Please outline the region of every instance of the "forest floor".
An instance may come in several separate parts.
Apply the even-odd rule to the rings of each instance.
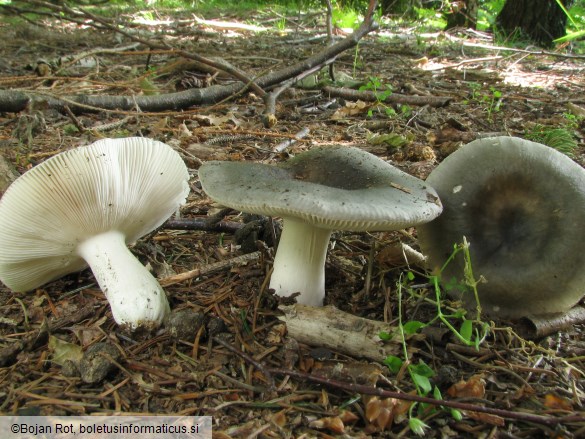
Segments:
[[[107,301],[88,270],[68,276],[25,294],[0,288],[0,413],[23,415],[70,415],[127,413],[213,416],[214,437],[413,437],[411,416],[427,423],[426,437],[568,438],[585,436],[585,328],[579,324],[541,336],[528,333],[522,324],[486,317],[491,332],[477,349],[463,345],[436,318],[434,295],[422,266],[408,266],[399,250],[401,242],[417,249],[416,229],[379,233],[334,233],[326,267],[327,302],[348,313],[388,324],[389,332],[398,326],[397,281],[403,284],[401,319],[432,323],[407,341],[408,360],[397,373],[381,362],[321,346],[317,336],[310,346],[292,341],[279,317],[278,302],[266,288],[272,253],[268,245],[251,254],[246,265],[236,262],[243,253],[232,232],[162,229],[140,240],[132,250],[162,278],[198,268],[201,275],[165,287],[174,315],[188,323],[168,325],[155,334],[129,334],[115,325]],[[511,135],[539,140],[556,136],[582,167],[585,162],[585,59],[571,56],[569,47],[545,54],[539,49],[506,49],[493,42],[490,34],[463,30],[425,32],[413,24],[386,24],[337,58],[334,71],[357,80],[370,89],[389,89],[399,94],[449,98],[448,105],[393,105],[331,98],[317,86],[289,89],[278,101],[275,126],[266,129],[261,120],[263,101],[254,94],[242,94],[219,104],[165,112],[109,111],[68,114],[38,107],[15,113],[0,111],[0,154],[21,174],[54,154],[108,137],[143,136],[166,142],[180,153],[190,170],[192,190],[180,217],[204,219],[219,210],[198,183],[197,170],[202,162],[218,159],[277,163],[316,145],[342,144],[360,147],[421,178],[458,147],[482,136]],[[210,75],[197,70],[195,64],[164,53],[149,54],[137,45],[119,52],[93,51],[131,46],[132,42],[125,36],[65,22],[39,18],[35,25],[21,21],[0,21],[0,87],[53,96],[154,94],[234,81],[224,74]],[[194,24],[191,14],[160,14],[155,21],[135,21],[126,31],[209,57],[221,57],[252,76],[275,70],[324,48],[324,13],[287,17],[266,13],[253,18],[268,30],[259,32],[228,25]],[[467,409],[457,413],[432,405],[402,401],[399,395],[368,396],[343,383],[417,395],[413,377],[424,375],[446,400],[462,402]],[[89,346],[104,342],[114,347],[120,358],[98,365],[95,378],[86,383],[72,365]],[[273,149],[306,128],[309,133],[279,153]],[[224,221],[242,222],[241,214],[229,211]],[[310,380],[313,375],[330,380],[327,386]],[[205,17],[238,22],[239,16]],[[497,410],[488,414],[472,410],[479,406]],[[282,376],[277,369],[289,369],[297,375]],[[458,307],[445,298],[443,307]],[[394,354],[405,360],[401,348]],[[406,280],[408,270],[416,277]]]

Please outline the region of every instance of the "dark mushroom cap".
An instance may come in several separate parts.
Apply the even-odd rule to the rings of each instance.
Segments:
[[[427,182],[436,189],[444,206],[442,215],[430,223],[418,227],[419,242],[433,269],[441,267],[451,253],[455,243],[461,243],[465,235],[470,244],[471,261],[475,277],[484,276],[487,282],[478,284],[481,306],[490,314],[505,317],[518,317],[567,311],[585,295],[585,170],[562,153],[543,145],[514,137],[496,137],[473,141],[446,158],[428,177]],[[463,278],[463,260],[459,258],[449,265],[442,275],[443,283]],[[471,294],[463,294],[463,299],[469,307],[476,305]],[[450,293],[456,297],[461,297],[461,291],[455,288]]]
[[[429,221],[439,215],[442,207],[435,191],[421,180],[403,172],[375,156],[357,148],[333,146],[329,147],[317,147],[305,152],[282,164],[276,166],[253,163],[212,161],[203,164],[199,170],[199,176],[204,190],[213,199],[226,206],[250,213],[286,217],[295,217],[319,227],[334,230],[366,231],[371,230],[393,230]]]

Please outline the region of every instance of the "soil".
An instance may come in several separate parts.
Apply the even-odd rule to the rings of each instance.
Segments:
[[[413,437],[408,413],[427,423],[426,437],[585,437],[585,343],[579,322],[540,337],[526,332],[524,326],[492,316],[482,317],[491,330],[478,349],[462,345],[436,316],[435,296],[423,266],[408,266],[398,246],[404,243],[418,250],[416,229],[378,233],[334,232],[326,267],[326,302],[348,313],[388,324],[389,332],[398,327],[398,319],[431,323],[406,343],[410,364],[431,370],[429,381],[447,399],[470,405],[458,415],[446,409],[403,401],[398,397],[366,395],[342,384],[346,383],[411,394],[418,393],[406,363],[396,374],[387,365],[321,345],[317,336],[311,347],[291,339],[280,319],[279,300],[266,288],[280,219],[254,222],[252,239],[236,241],[235,230],[251,218],[234,211],[224,211],[203,193],[196,169],[208,159],[277,163],[317,145],[337,144],[360,147],[422,179],[449,154],[476,138],[504,134],[540,140],[558,128],[576,163],[585,164],[584,59],[565,46],[549,54],[533,48],[506,49],[493,42],[491,34],[461,30],[425,32],[415,24],[383,23],[379,31],[364,38],[356,50],[343,52],[335,62],[336,78],[348,75],[369,88],[413,96],[449,98],[447,106],[383,104],[329,97],[319,86],[290,88],[277,101],[275,125],[267,129],[262,122],[263,100],[254,93],[243,93],[219,104],[155,113],[135,111],[59,112],[38,106],[16,113],[0,112],[0,153],[19,174],[60,152],[107,137],[145,136],[168,143],[180,153],[191,172],[191,192],[180,218],[202,220],[220,212],[222,223],[209,226],[212,230],[161,228],[137,242],[131,249],[160,279],[199,268],[198,275],[165,287],[173,312],[173,321],[154,333],[130,333],[115,325],[107,302],[88,269],[23,294],[0,288],[0,413],[22,415],[68,415],[129,413],[213,416],[214,437]],[[132,45],[127,36],[74,23],[41,17],[33,23],[13,19],[0,22],[0,87],[51,96],[156,94],[234,81],[228,75],[204,73],[188,61],[135,46],[119,52],[84,52]],[[258,14],[256,22],[269,28],[266,33],[194,23],[191,15],[160,13],[155,21],[136,21],[126,29],[131,34],[210,57],[221,57],[252,77],[280,68],[323,49],[323,13],[286,18],[288,32],[277,30],[277,13]],[[500,414],[474,412],[473,405],[503,410]],[[293,144],[278,148],[306,128],[310,131]],[[401,279],[405,285],[399,310],[397,282]],[[443,298],[444,309],[457,309],[458,303]],[[246,252],[254,252],[245,265],[236,260]],[[210,17],[225,21],[242,22],[238,16]],[[341,366],[354,371],[345,377],[334,372]],[[526,415],[544,415],[544,423],[522,417]],[[312,375],[327,378],[328,384],[314,382]],[[295,372],[287,377],[277,372],[284,368]],[[93,361],[104,345],[103,361]],[[461,320],[448,318],[458,328]]]

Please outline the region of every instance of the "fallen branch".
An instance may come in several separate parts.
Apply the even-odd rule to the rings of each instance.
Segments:
[[[419,106],[428,105],[432,107],[442,107],[448,105],[453,98],[449,97],[423,96],[416,96],[393,93],[381,101],[381,102],[389,104],[403,104]],[[347,100],[360,100],[368,102],[375,102],[379,100],[378,95],[372,91],[359,91],[351,89],[327,86],[323,88],[324,92],[333,97],[340,97]]]
[[[229,221],[210,222],[208,218],[203,219],[201,218],[191,218],[187,219],[171,219],[166,221],[161,227],[161,229],[182,230],[193,230],[223,233],[234,233],[243,227],[245,223]]]
[[[580,423],[585,422],[585,416],[579,415],[571,415],[559,417],[545,416],[523,412],[516,412],[508,410],[494,408],[456,401],[430,398],[408,393],[391,391],[371,386],[349,383],[321,377],[301,372],[285,369],[272,368],[268,369],[272,375],[289,376],[336,388],[342,389],[347,391],[364,395],[372,395],[386,398],[390,398],[451,408],[464,411],[490,414],[504,418],[517,420],[525,422],[551,426],[562,425],[569,423]]]
[[[90,95],[68,96],[62,97],[42,95],[38,93],[12,90],[0,90],[0,112],[19,112],[32,105],[38,108],[54,109],[63,112],[66,104],[74,112],[116,110],[129,111],[138,109],[143,112],[158,112],[168,110],[181,110],[198,105],[215,104],[230,97],[242,89],[242,83],[234,83],[227,85],[214,85],[204,89],[191,89],[179,92],[156,95],[121,96],[107,95]],[[355,46],[364,36],[378,28],[377,24],[369,14],[360,27],[344,39],[330,46],[302,61],[278,71],[259,77],[254,81],[257,86],[263,89],[270,87],[297,76],[319,65],[324,65],[327,60],[333,59],[343,52]],[[181,50],[171,50],[178,56],[184,56],[217,66],[216,62],[198,57]],[[107,22],[100,22],[104,26],[108,26],[136,41],[137,39]]]
[[[346,390],[352,393],[358,393],[364,395],[370,395],[432,405],[451,408],[467,412],[482,413],[525,422],[551,426],[564,425],[570,423],[585,423],[585,415],[572,415],[556,417],[552,416],[544,416],[531,413],[514,411],[483,406],[464,402],[426,397],[415,394],[388,390],[370,385],[357,384],[293,370],[292,369],[268,368],[252,359],[235,348],[228,348],[259,369],[272,384],[272,376],[288,376],[339,389]],[[227,348],[227,343],[222,342],[219,339],[215,340]],[[315,333],[314,337],[319,338],[321,333]],[[368,348],[363,346],[363,350]]]
[[[215,272],[234,267],[246,265],[251,262],[255,262],[259,260],[261,255],[259,251],[257,251],[252,253],[246,254],[229,259],[210,264],[205,266],[164,278],[159,280],[161,286],[165,287],[204,275],[208,275]]]
[[[286,324],[288,335],[301,343],[313,346],[324,347],[355,357],[368,359],[381,362],[390,355],[397,355],[402,350],[402,341],[397,333],[390,341],[382,341],[379,336],[380,332],[393,333],[395,328],[388,324],[351,315],[342,311],[331,305],[323,307],[313,307],[297,304],[290,306],[281,306],[280,308],[285,314],[278,318]]]

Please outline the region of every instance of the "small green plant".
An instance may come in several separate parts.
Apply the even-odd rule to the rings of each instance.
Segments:
[[[376,106],[382,107],[387,116],[391,117],[396,115],[396,111],[390,106],[383,102],[393,93],[391,85],[385,84],[377,77],[370,77],[367,83],[359,87],[359,91],[372,91],[376,99]],[[373,117],[373,109],[368,109],[368,117]]]
[[[398,305],[398,335],[402,341],[403,359],[396,356],[388,356],[383,363],[395,374],[406,371],[414,385],[418,394],[424,396],[432,394],[435,399],[443,399],[440,390],[432,385],[431,379],[435,374],[434,370],[427,364],[421,360],[414,365],[409,358],[406,342],[407,336],[414,334],[424,327],[433,323],[438,320],[450,330],[461,343],[478,349],[489,333],[490,329],[489,324],[481,320],[481,307],[477,290],[477,286],[483,279],[476,280],[473,273],[469,248],[469,244],[464,236],[463,243],[455,245],[451,254],[441,269],[439,275],[430,275],[429,280],[434,290],[437,309],[435,317],[428,323],[417,321],[403,321],[402,308],[402,296],[408,282],[412,282],[416,278],[412,272],[401,275],[397,283]],[[467,319],[465,311],[461,310],[451,314],[444,314],[442,307],[440,280],[440,275],[455,258],[462,255],[464,262],[463,283],[456,285],[458,289],[463,289],[474,295],[477,313],[474,319]],[[423,435],[428,425],[414,415],[414,410],[417,404],[412,404],[409,409],[409,428],[418,435]],[[449,411],[454,420],[461,419],[462,415],[457,409],[444,409]],[[421,411],[436,410],[426,405],[420,404]],[[391,338],[392,334],[382,333],[379,337],[384,340]],[[461,322],[458,330],[452,320],[457,320]]]
[[[285,17],[282,17],[282,18],[276,21],[275,24],[276,28],[278,32],[282,33],[286,31],[286,27],[287,21]]]
[[[333,9],[332,16],[332,20],[334,25],[340,28],[349,28],[354,29],[358,27],[362,19],[359,13],[354,9],[350,7],[339,8],[337,7]]]
[[[501,110],[502,98],[502,92],[491,86],[487,92],[482,90],[482,85],[476,82],[468,84],[471,90],[471,95],[469,100],[464,101],[465,104],[468,104],[472,101],[485,107],[485,110],[487,114],[487,118],[491,123],[493,120],[493,114],[497,113]]]

